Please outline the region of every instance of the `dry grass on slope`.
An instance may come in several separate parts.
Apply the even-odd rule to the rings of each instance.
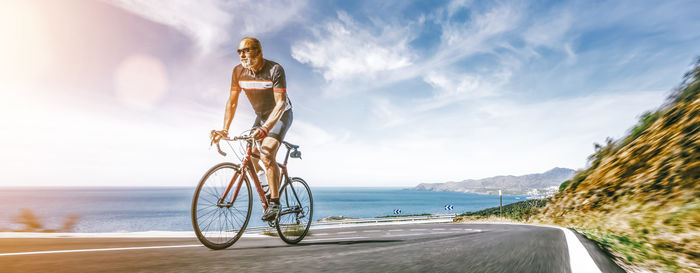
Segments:
[[[656,113],[649,113],[642,117],[642,123],[648,123],[639,131],[636,126],[630,136],[618,143],[609,140],[607,145],[596,145],[596,153],[591,158],[591,168],[581,171],[571,180],[562,185],[562,191],[534,218],[541,222],[573,227],[607,247],[627,264],[662,272],[700,272],[700,164],[700,98],[697,91],[700,84],[700,64],[694,71],[693,80],[676,93],[686,96],[676,100],[670,105]]]

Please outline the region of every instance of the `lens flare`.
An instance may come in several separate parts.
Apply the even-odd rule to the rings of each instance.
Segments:
[[[128,57],[119,65],[114,76],[115,89],[116,95],[120,101],[129,106],[144,109],[150,109],[163,99],[167,92],[168,86],[168,78],[166,68],[160,60],[150,55],[136,54]]]
[[[44,12],[37,3],[20,1],[6,2],[0,1],[0,61],[0,82],[36,82],[49,73],[54,57],[54,50],[51,43]]]

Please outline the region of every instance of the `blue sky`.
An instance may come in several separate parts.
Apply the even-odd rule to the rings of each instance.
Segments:
[[[623,136],[642,112],[657,108],[700,53],[700,1],[197,1],[4,1],[0,10],[1,66],[0,137],[5,151],[0,157],[6,176],[0,186],[40,185],[101,186],[193,186],[209,165],[225,160],[208,147],[208,131],[221,127],[232,67],[239,63],[235,50],[241,37],[254,36],[262,40],[264,57],[284,65],[295,119],[287,140],[302,146],[304,160],[290,162],[291,174],[302,176],[314,186],[411,186],[424,182],[442,182],[509,174],[518,175],[540,172],[556,167],[583,168],[595,142]],[[230,131],[243,131],[252,123],[253,113],[244,96]]]

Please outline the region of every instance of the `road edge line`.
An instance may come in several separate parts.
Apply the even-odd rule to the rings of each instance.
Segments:
[[[570,268],[572,273],[576,273],[580,272],[585,273],[602,273],[594,261],[590,254],[570,228],[558,227],[564,233],[567,245],[569,256]]]
[[[0,257],[3,256],[11,256],[28,255],[47,254],[64,253],[87,252],[111,251],[130,250],[150,249],[167,248],[173,248],[196,247],[200,247],[204,246],[200,244],[198,245],[179,245],[157,246],[135,247],[109,248],[93,249],[86,249],[64,250],[42,251],[27,252],[7,253],[0,253]]]
[[[517,225],[534,226],[554,228],[559,229],[564,233],[569,255],[570,268],[572,273],[602,273],[595,262],[581,242],[573,232],[575,232],[567,228],[559,226],[543,224],[529,223],[499,222],[475,222],[458,222],[461,224],[496,224]]]

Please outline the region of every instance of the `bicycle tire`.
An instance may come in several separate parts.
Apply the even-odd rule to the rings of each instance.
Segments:
[[[297,244],[307,235],[312,221],[313,211],[313,200],[310,188],[306,182],[302,179],[297,177],[293,177],[283,186],[280,192],[280,208],[275,223],[278,234],[283,241],[289,244]]]
[[[239,171],[240,167],[232,163],[221,163],[216,165],[206,172],[200,181],[193,197],[191,211],[191,217],[193,228],[197,237],[202,244],[211,249],[218,250],[227,248],[234,244],[242,235],[250,219],[252,206],[252,194],[250,184],[247,177],[244,174],[242,185],[235,202],[229,206],[222,206],[218,201],[234,174]],[[225,200],[230,200],[235,191],[235,183],[225,198]]]

